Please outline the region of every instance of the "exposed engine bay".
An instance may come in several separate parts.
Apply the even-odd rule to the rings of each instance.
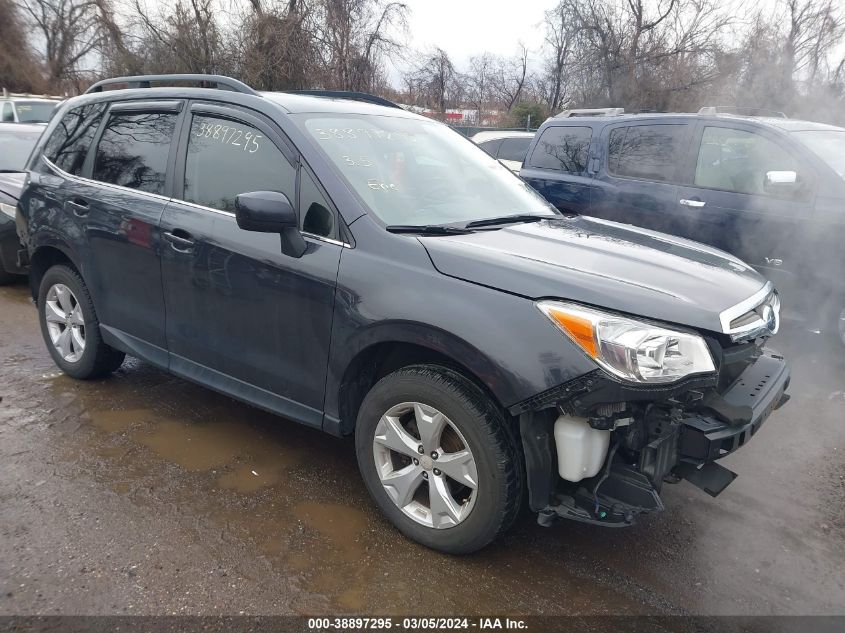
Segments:
[[[532,410],[521,412],[520,425],[527,466],[530,505],[544,526],[562,518],[612,527],[631,525],[637,514],[664,509],[660,494],[663,484],[686,480],[713,496],[720,494],[737,476],[716,461],[740,448],[758,431],[770,414],[788,400],[789,371],[781,356],[763,347],[763,340],[735,344],[709,339],[708,344],[720,367],[717,375],[692,377],[677,384],[658,387],[631,386],[615,380],[599,370],[532,400]]]

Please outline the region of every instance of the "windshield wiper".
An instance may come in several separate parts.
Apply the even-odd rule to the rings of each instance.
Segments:
[[[464,225],[465,228],[472,228],[516,223],[533,222],[557,216],[544,216],[528,214],[512,215],[471,221]]]
[[[472,232],[465,228],[443,225],[389,225],[385,229],[392,233],[414,233],[430,235],[447,235],[466,234]]]

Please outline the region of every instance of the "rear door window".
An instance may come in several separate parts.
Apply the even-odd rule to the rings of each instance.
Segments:
[[[592,129],[588,127],[549,127],[543,133],[533,151],[530,160],[530,166],[545,169],[551,169],[571,173],[583,173],[586,168],[592,134]]]
[[[483,150],[493,157],[496,157],[497,152],[501,144],[503,139],[495,139],[479,143],[479,148],[480,146]]]
[[[176,113],[138,112],[119,112],[109,118],[98,145],[95,157],[92,177],[96,180],[163,196],[165,185],[167,162],[177,117]]]
[[[522,163],[533,139],[530,137],[518,137],[516,138],[507,138],[503,140],[497,155],[498,159],[518,162]]]
[[[248,124],[226,118],[200,115],[193,115],[185,165],[184,200],[204,206],[231,212],[235,212],[235,200],[238,194],[256,191],[272,191],[284,193],[291,203],[295,205],[296,171],[286,157],[263,132]]]
[[[99,126],[106,108],[106,103],[95,103],[70,109],[61,119],[51,135],[44,148],[43,155],[54,164],[64,171],[73,175],[81,175],[86,156]]]
[[[610,134],[608,152],[608,171],[617,176],[657,181],[676,181],[676,170],[684,155],[684,145],[687,135],[687,124],[665,124],[663,125],[640,125],[613,129]]]

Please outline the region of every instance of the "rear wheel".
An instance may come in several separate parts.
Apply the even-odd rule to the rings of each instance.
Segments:
[[[84,282],[75,270],[65,265],[57,265],[47,271],[41,281],[38,302],[39,319],[44,340],[54,361],[63,372],[75,378],[82,379],[96,378],[112,372],[122,364],[126,356],[103,342],[93,303]]]
[[[523,469],[516,439],[502,412],[478,387],[456,372],[439,366],[411,366],[397,371],[380,380],[367,395],[360,409],[356,429],[356,448],[359,466],[368,489],[384,514],[405,535],[431,548],[450,553],[469,553],[485,546],[510,526],[517,515],[521,504]]]

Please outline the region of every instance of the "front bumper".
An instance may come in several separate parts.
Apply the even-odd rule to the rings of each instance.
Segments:
[[[713,388],[699,392],[696,397],[683,403],[677,394],[650,404],[636,403],[618,416],[633,415],[634,421],[625,426],[617,426],[612,432],[611,447],[601,472],[594,477],[574,483],[558,479],[546,497],[552,501],[547,505],[539,503],[542,494],[533,494],[529,471],[529,491],[532,508],[540,512],[540,523],[545,524],[558,517],[609,526],[628,526],[639,513],[663,510],[663,504],[659,494],[664,482],[674,483],[684,479],[713,496],[719,495],[737,475],[715,462],[746,444],[762,426],[771,414],[789,399],[786,393],[790,380],[789,370],[781,355],[769,350],[761,350],[756,358],[724,389]],[[541,424],[529,419],[530,427],[523,428],[523,443],[526,449],[526,461],[531,462],[539,452],[528,450],[526,429],[534,437],[540,437]],[[631,439],[636,433],[647,434],[647,439],[637,442]],[[597,428],[606,421],[592,419],[590,424]]]
[[[680,440],[679,451],[683,461],[699,464],[716,460],[739,449],[758,431],[773,411],[783,405],[789,398],[785,393],[790,381],[790,372],[782,357],[767,350],[737,378],[724,394],[713,394],[704,403],[711,415],[699,415],[684,419]]]

